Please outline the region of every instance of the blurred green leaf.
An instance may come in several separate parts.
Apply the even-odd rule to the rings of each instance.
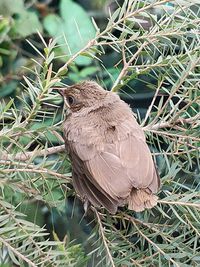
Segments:
[[[62,26],[63,21],[58,15],[54,14],[49,14],[51,15],[46,16],[44,20],[44,26],[47,31],[53,36],[55,37],[56,36],[62,35],[62,29],[61,31],[60,26]]]
[[[15,38],[24,37],[25,37],[32,34],[37,32],[38,31],[42,31],[42,27],[37,15],[35,12],[29,11],[25,8],[23,0],[10,0],[4,1],[6,0],[0,0],[0,14],[3,14],[4,16],[8,16],[8,18],[3,18],[5,19],[1,20],[0,27],[0,31],[1,35],[7,33],[10,28],[9,26],[12,20],[13,24],[11,30],[12,34]]]
[[[42,27],[36,14],[36,13],[28,11],[23,11],[15,21],[15,24],[13,28],[13,32],[15,36],[16,37],[20,37],[18,36],[25,37],[32,34],[37,32],[38,31],[42,32]]]
[[[0,0],[0,14],[3,14],[5,16],[12,16],[13,14],[17,14],[23,12],[24,10],[24,4],[23,0]]]
[[[0,20],[0,42],[1,44],[3,40],[4,41],[5,38],[10,29],[10,19],[8,18],[4,18]]]
[[[10,95],[13,91],[14,92],[17,87],[18,83],[18,82],[13,80],[9,82],[8,83],[0,87],[0,98],[3,97]]]
[[[72,80],[74,82],[78,82],[89,77],[90,75],[94,75],[98,70],[100,68],[93,66],[89,67],[85,67],[83,70],[79,71],[74,68],[73,69],[72,67],[73,71],[69,72],[68,76],[70,80]]]
[[[58,42],[62,47],[63,52],[69,56],[73,55],[81,49],[87,44],[89,40],[93,39],[95,35],[95,29],[88,15],[81,6],[74,2],[70,0],[62,0],[60,6],[60,11],[61,17],[51,14],[47,16],[44,20],[44,26],[47,31],[54,37],[59,37]],[[91,59],[87,57],[83,56],[79,56],[75,61],[78,65],[87,65],[91,63]],[[64,42],[67,45],[63,46]]]

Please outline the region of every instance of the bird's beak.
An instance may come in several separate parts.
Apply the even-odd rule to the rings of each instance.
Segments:
[[[66,99],[65,94],[67,89],[65,88],[57,87],[52,88],[56,90],[59,91],[57,92],[61,94],[64,100],[65,105],[69,108],[70,108],[70,107]]]
[[[56,90],[64,97],[64,93],[66,89],[67,88],[56,87],[52,88]]]

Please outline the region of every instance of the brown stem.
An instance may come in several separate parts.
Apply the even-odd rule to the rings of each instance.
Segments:
[[[167,128],[171,128],[175,125],[179,124],[183,124],[187,123],[188,124],[192,124],[197,121],[198,121],[199,117],[200,119],[200,114],[198,114],[193,117],[184,119],[185,118],[180,118],[175,121],[171,120],[170,120],[166,122],[160,122],[153,125],[151,125],[151,124],[144,127],[143,128],[144,131],[159,130],[157,129]]]
[[[135,59],[140,53],[144,47],[148,44],[148,42],[144,42],[137,51],[131,58],[127,63],[125,60],[125,52],[126,51],[122,50],[122,54],[123,60],[124,65],[118,77],[113,85],[112,89],[110,90],[114,92],[116,91],[116,87],[120,82],[123,77],[126,76],[127,73],[130,66]]]
[[[30,152],[20,152],[15,155],[4,153],[0,156],[0,160],[11,160],[22,161],[26,161],[30,159],[31,157],[36,156],[45,156],[54,154],[59,153],[65,151],[65,145],[59,145],[61,146],[57,146],[43,149],[37,152],[36,151]]]
[[[19,168],[16,168],[12,169],[5,169],[1,171],[5,173],[16,172],[24,172],[39,173],[44,173],[49,174],[53,176],[55,176],[59,178],[65,179],[69,179],[70,181],[70,177],[66,176],[62,174],[51,171],[47,169],[33,169],[35,168],[31,169],[25,168],[21,169]]]

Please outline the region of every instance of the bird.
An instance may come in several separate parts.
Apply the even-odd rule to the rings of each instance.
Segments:
[[[97,82],[88,80],[70,86],[57,89],[62,96],[69,112],[63,122],[63,136],[66,150],[72,165],[72,181],[75,191],[84,203],[84,207],[91,205],[96,208],[104,207],[109,213],[114,214],[117,212],[118,208],[127,205],[129,210],[140,212],[146,209],[149,209],[157,205],[158,198],[156,194],[160,187],[160,178],[149,148],[146,142],[145,135],[141,127],[137,122],[135,115],[127,103],[124,102],[116,93],[103,89]]]

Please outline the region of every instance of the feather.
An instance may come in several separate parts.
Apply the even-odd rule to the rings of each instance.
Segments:
[[[107,152],[105,151],[106,152],[97,153],[95,157],[85,163],[91,175],[102,189],[114,199],[118,199],[122,198],[123,199],[127,198],[130,192],[131,186],[131,184],[127,175],[125,169],[122,165],[119,158],[115,155]]]
[[[84,201],[89,200],[89,201],[93,206],[97,207],[104,206],[109,212],[113,214],[116,213],[117,209],[119,203],[112,199],[105,193],[104,194],[95,187],[93,183],[91,183],[83,174],[82,176],[78,175],[73,171],[73,185],[77,193]]]
[[[105,92],[97,86],[93,89],[94,83],[87,88],[86,86],[83,91],[80,85],[76,86],[76,93],[78,88],[81,88],[81,93],[84,98],[82,100],[85,106],[81,109],[71,113],[65,121],[63,125],[66,149],[72,162],[74,187],[82,199],[87,199],[95,206],[103,206],[112,213],[116,212],[118,206],[122,206],[127,203],[130,209],[137,211],[141,211],[146,208],[150,208],[156,205],[157,199],[153,194],[158,191],[160,184],[159,176],[157,172],[150,152],[145,139],[145,135],[135,119],[131,110],[126,103],[120,100],[118,96],[110,92]]]
[[[140,189],[132,189],[131,193],[128,200],[128,208],[137,212],[141,212],[142,211],[146,208],[149,208],[147,209],[154,207],[157,203],[157,196],[154,195],[150,193],[150,194],[145,191],[146,190]]]

